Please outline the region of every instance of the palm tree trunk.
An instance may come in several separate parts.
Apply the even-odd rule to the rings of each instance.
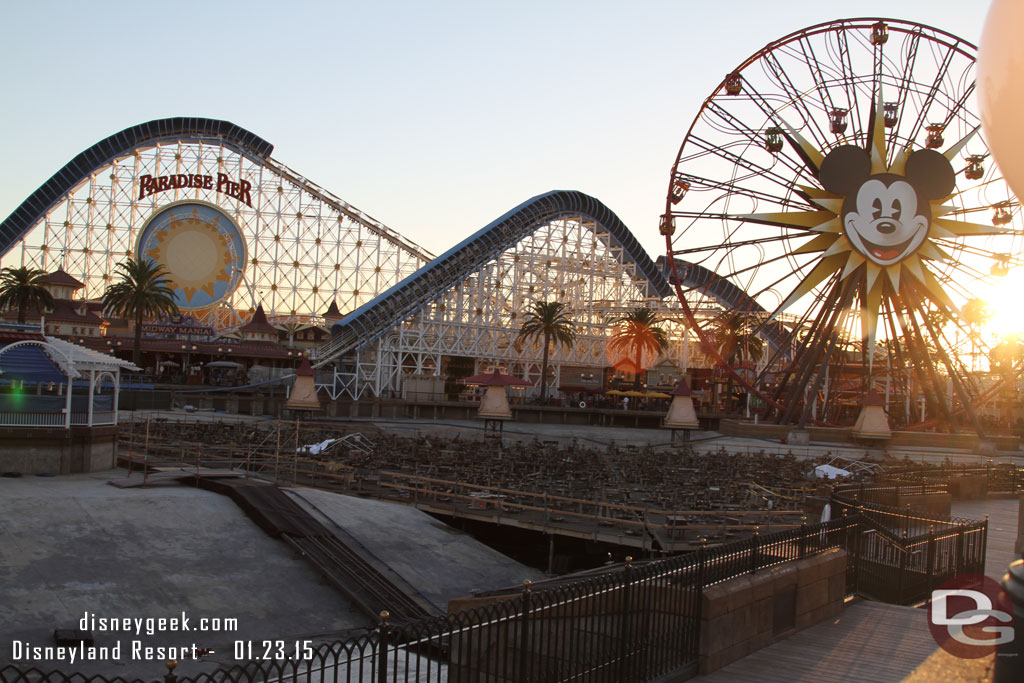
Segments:
[[[542,359],[541,386],[541,392],[540,397],[542,404],[546,399],[547,385],[546,383],[549,353],[550,332],[545,332],[544,339],[544,345]]]
[[[635,362],[636,373],[634,383],[634,390],[639,392],[641,383],[640,373],[641,371],[642,349],[639,343],[637,343],[634,348],[636,353]]]
[[[142,315],[140,311],[136,316],[135,322],[134,341],[132,360],[133,364],[139,366],[141,355],[142,325]]]

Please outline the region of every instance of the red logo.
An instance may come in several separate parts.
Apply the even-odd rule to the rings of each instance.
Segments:
[[[999,645],[1013,641],[1014,635],[1012,608],[1007,597],[997,582],[985,576],[969,574],[955,577],[933,591],[928,609],[929,628],[934,639],[944,650],[957,657],[968,659],[980,658],[993,654]]]

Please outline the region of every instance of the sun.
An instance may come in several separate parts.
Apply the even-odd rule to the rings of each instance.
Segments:
[[[945,203],[955,197],[956,176],[950,163],[976,133],[976,129],[941,153],[933,149],[900,149],[889,164],[881,93],[878,93],[870,126],[869,149],[843,144],[824,155],[784,121],[778,121],[779,128],[808,164],[814,168],[822,186],[817,187],[798,185],[794,189],[821,210],[740,215],[742,220],[806,231],[808,239],[794,250],[794,254],[820,254],[817,262],[772,315],[778,315],[829,278],[835,278],[842,291],[859,300],[862,337],[870,346],[874,344],[880,310],[885,306],[894,310],[927,298],[948,316],[958,310],[929,264],[952,259],[942,245],[959,237],[1008,233],[1008,229],[946,218],[958,209]]]
[[[1024,335],[1024,321],[1020,314],[1021,293],[1024,289],[1024,270],[1015,269],[984,291],[979,292],[980,298],[984,300],[987,305],[989,316],[983,325],[986,332],[998,338],[1006,339],[1011,337]]]
[[[197,291],[202,291],[212,299],[215,295],[214,286],[219,282],[230,282],[233,257],[230,250],[229,238],[218,229],[219,216],[207,221],[198,215],[198,210],[193,208],[191,215],[175,216],[156,236],[156,244],[145,253],[151,258],[167,267],[175,286],[183,291],[187,301],[191,302]]]

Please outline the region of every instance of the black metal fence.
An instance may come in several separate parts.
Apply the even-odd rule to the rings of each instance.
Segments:
[[[888,603],[912,604],[926,600],[933,589],[955,576],[967,573],[984,574],[988,523],[913,509],[910,503],[896,508],[899,501],[949,492],[949,472],[945,482],[939,477],[918,477],[912,481],[896,478],[896,482],[882,485],[857,484],[839,485],[833,488],[830,503],[834,513],[860,519],[856,543],[849,554],[854,565],[850,570],[857,594]]]
[[[557,579],[476,598],[484,604],[438,618],[396,622],[383,612],[379,625],[361,637],[277,653],[257,661],[260,653],[231,668],[192,677],[165,676],[166,683],[202,683],[270,680],[300,683],[470,682],[651,681],[670,675],[680,677],[696,673],[700,643],[701,605],[704,587],[838,547],[848,551],[846,592],[907,605],[926,598],[930,590],[958,573],[983,571],[988,523],[935,519],[894,510],[866,501],[868,489],[858,490],[859,497],[842,490],[831,499],[837,514],[832,520],[711,547],[705,546],[687,555],[604,568],[584,577]],[[0,669],[1,683],[107,683],[116,679],[11,667]]]

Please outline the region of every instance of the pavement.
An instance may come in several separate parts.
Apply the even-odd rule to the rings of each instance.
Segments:
[[[54,477],[0,478],[0,668],[7,664],[151,680],[165,673],[162,653],[142,647],[195,647],[215,650],[199,662],[180,657],[177,673],[188,675],[234,663],[235,641],[253,642],[257,650],[264,640],[335,640],[366,629],[368,621],[283,542],[267,535],[226,496],[169,481],[146,488],[118,488],[107,483],[137,481],[141,476],[118,469],[104,472]],[[475,588],[487,589],[514,584],[538,574],[418,511],[404,506],[308,489],[290,491],[357,536],[369,552],[392,565],[420,591],[440,605]],[[14,660],[25,648],[54,646],[54,630],[84,627],[94,632],[97,647],[109,648],[99,661],[60,661],[52,657]],[[87,614],[101,619],[132,619],[131,630],[103,631],[96,622],[80,624]],[[237,630],[198,631],[201,618],[237,619]],[[145,620],[176,617],[187,616],[189,630],[170,622],[148,634]]]

